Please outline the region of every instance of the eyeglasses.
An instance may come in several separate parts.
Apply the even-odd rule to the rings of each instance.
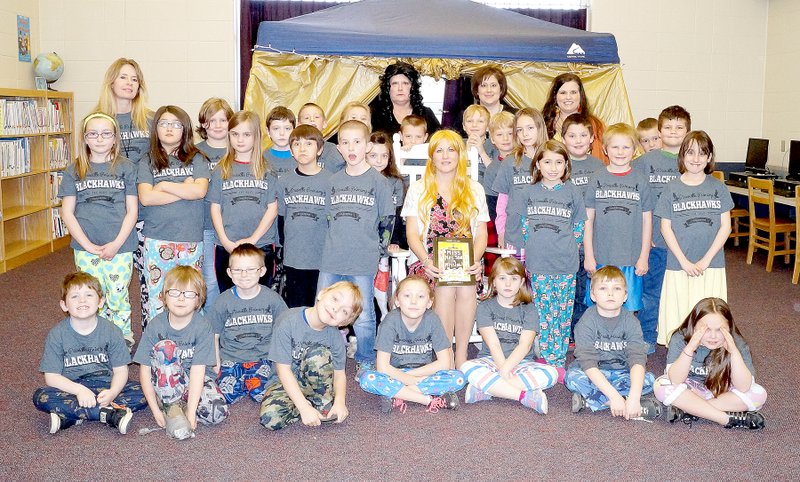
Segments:
[[[162,120],[157,123],[158,127],[166,129],[167,128],[172,127],[176,129],[181,129],[185,126],[179,121],[174,121]]]
[[[231,273],[237,275],[244,274],[242,273],[250,274],[254,274],[260,270],[262,268],[258,267],[251,267],[249,268],[230,268]]]
[[[112,139],[116,134],[112,131],[104,131],[100,132],[94,131],[89,131],[84,134],[84,138],[93,140],[99,138],[97,137],[101,137],[104,139]]]
[[[166,292],[169,297],[174,298],[179,298],[182,294],[185,299],[193,299],[197,297],[199,293],[192,291],[183,291],[176,289],[170,289],[166,291]]]

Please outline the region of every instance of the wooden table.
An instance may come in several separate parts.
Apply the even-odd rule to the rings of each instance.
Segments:
[[[776,194],[774,197],[775,203],[785,205],[791,207],[795,207],[795,198],[782,196]],[[737,194],[746,197],[750,196],[746,187],[740,187],[736,186],[726,185],[728,189],[731,194]]]

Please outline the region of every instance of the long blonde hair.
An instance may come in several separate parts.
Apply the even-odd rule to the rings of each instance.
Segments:
[[[428,152],[428,160],[423,178],[424,190],[419,205],[419,215],[425,225],[429,222],[431,209],[440,193],[436,181],[436,170],[432,158],[439,145],[445,142],[455,148],[458,158],[456,173],[451,186],[451,200],[447,207],[447,214],[456,221],[457,228],[455,235],[459,237],[471,237],[471,221],[479,214],[470,184],[471,180],[467,174],[467,153],[465,145],[460,135],[452,130],[444,129],[438,131],[431,136]]]
[[[90,163],[91,151],[85,139],[85,135],[87,126],[90,121],[96,119],[102,119],[111,123],[114,133],[114,144],[108,156],[110,158],[111,166],[110,172],[113,173],[117,163],[120,157],[119,153],[120,149],[120,137],[118,125],[116,121],[113,117],[101,112],[92,112],[84,118],[81,125],[80,140],[81,147],[75,161],[75,170],[77,175],[80,180],[84,179],[90,169]]]
[[[132,101],[132,106],[131,117],[132,123],[138,130],[148,130],[147,122],[149,118],[152,118],[153,111],[147,107],[147,89],[141,68],[135,60],[127,58],[117,58],[108,68],[105,73],[98,102],[93,110],[104,113],[113,117],[117,115],[116,108],[116,103],[112,88],[112,84],[117,78],[123,66],[128,65],[134,68],[138,80],[139,86],[137,94]]]
[[[265,174],[270,168],[267,161],[262,155],[260,150],[261,142],[261,133],[259,116],[254,112],[246,110],[242,110],[230,116],[229,125],[229,136],[232,129],[240,125],[245,124],[249,126],[253,133],[254,142],[250,160],[251,171],[256,179],[263,179]],[[222,179],[226,180],[230,178],[233,164],[235,161],[236,153],[232,147],[229,138],[227,151],[215,168],[220,170]]]

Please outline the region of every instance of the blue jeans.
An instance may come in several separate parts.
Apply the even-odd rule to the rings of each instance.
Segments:
[[[215,246],[219,244],[215,231],[212,229],[203,231],[203,239],[204,245],[202,273],[206,286],[207,291],[205,305],[206,309],[212,307],[216,299],[220,293],[219,287],[217,281],[215,269]]]
[[[577,363],[572,363],[567,370],[565,376],[565,386],[572,392],[579,393],[586,401],[589,408],[593,411],[604,410],[610,407],[606,404],[609,400],[607,396],[595,386],[586,374]],[[629,393],[631,384],[630,370],[626,369],[620,370],[614,370],[600,369],[600,371],[606,378],[609,382],[622,396],[627,397]],[[647,394],[652,392],[655,379],[654,375],[650,372],[645,372],[644,381],[642,391],[642,395]]]
[[[652,247],[650,251],[649,260],[649,269],[643,278],[642,308],[637,315],[641,325],[644,341],[654,347],[657,339],[658,314],[663,281],[665,276],[667,252],[665,248]]]
[[[373,303],[375,274],[358,276],[354,275],[341,275],[325,272],[320,272],[317,287],[317,292],[339,281],[349,281],[357,285],[362,295],[363,311],[353,324],[353,328],[358,341],[354,359],[358,363],[375,363],[376,355],[374,349],[376,334],[376,317]]]

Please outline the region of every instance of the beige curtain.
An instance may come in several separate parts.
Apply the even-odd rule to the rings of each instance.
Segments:
[[[336,131],[343,108],[347,103],[355,101],[368,103],[379,93],[379,78],[386,66],[399,60],[413,64],[421,74],[437,78],[456,79],[462,74],[471,74],[488,61],[457,59],[346,57],[303,55],[290,53],[255,51],[243,108],[257,112],[263,120],[271,109],[279,105],[284,105],[296,113],[307,102],[315,102],[325,111],[328,123],[324,133],[326,137]],[[525,106],[542,107],[554,77],[565,72],[573,72],[581,77],[593,113],[608,125],[619,122],[634,123],[631,112],[620,66],[616,64],[597,65],[572,63],[510,62],[497,62],[506,74],[508,86],[507,100],[516,107]],[[270,142],[265,135],[264,149]]]

